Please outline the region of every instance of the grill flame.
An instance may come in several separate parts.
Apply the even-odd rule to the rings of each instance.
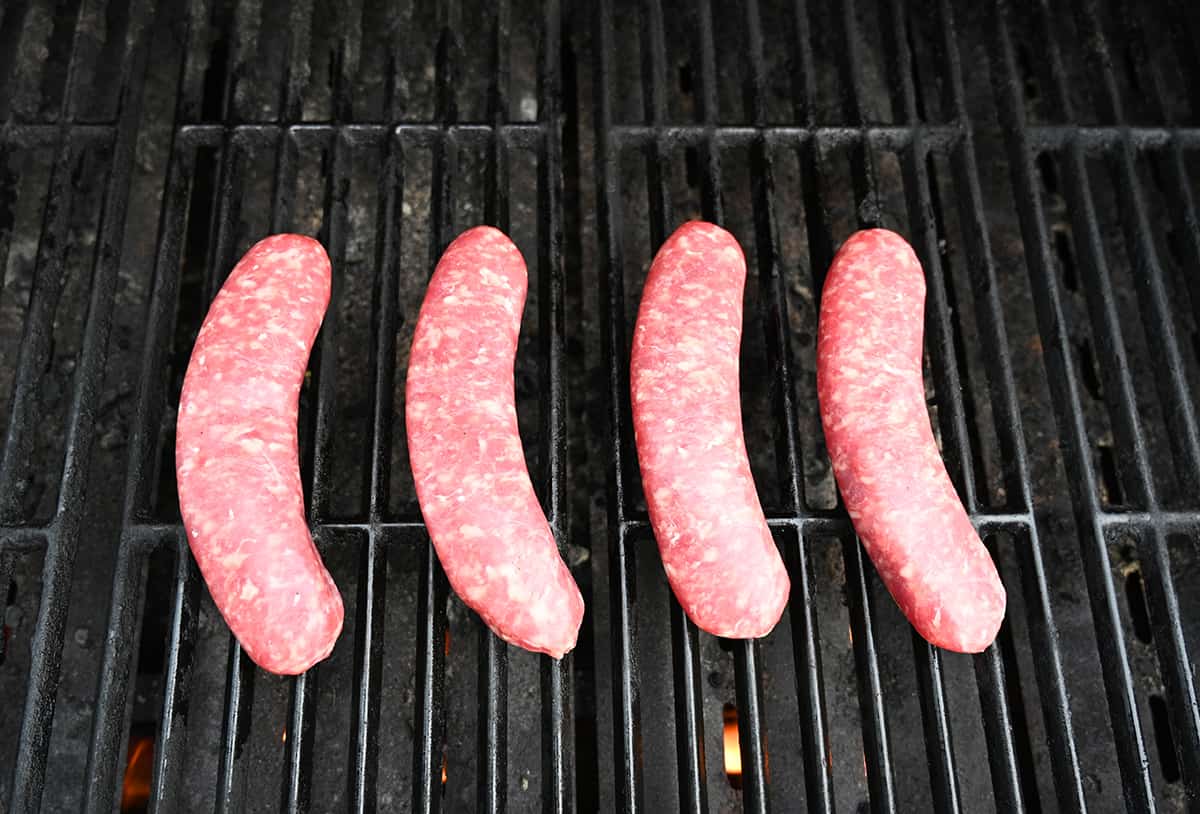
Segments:
[[[149,735],[136,735],[131,738],[126,769],[123,781],[120,811],[124,814],[147,811],[150,796],[153,767],[154,737]]]
[[[742,767],[739,738],[737,710],[733,704],[725,704],[723,710],[723,744],[724,766],[727,777],[731,785],[735,788],[740,788],[742,772]]]

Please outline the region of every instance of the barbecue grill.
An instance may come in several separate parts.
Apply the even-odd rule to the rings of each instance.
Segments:
[[[1193,187],[1200,179],[1200,9],[1184,1],[1100,0],[907,4],[904,0],[590,3],[459,0],[442,4],[259,0],[12,0],[0,9],[0,421],[5,430],[0,469],[0,811],[528,811],[1185,811],[1200,807],[1200,421],[1200,226]],[[189,554],[179,518],[173,472],[175,410],[189,352],[208,303],[244,249],[272,230],[318,235],[334,260],[334,294],[301,397],[301,460],[314,536],[346,600],[346,627],[330,659],[295,679],[258,671],[225,629]],[[404,365],[424,285],[441,250],[458,231],[483,221],[510,232],[528,260],[531,284],[515,375],[520,424],[533,482],[589,608],[577,649],[561,663],[503,645],[447,589],[416,504],[402,433]],[[853,229],[877,224],[905,233],[928,271],[926,394],[948,468],[1009,589],[1009,612],[997,642],[977,658],[941,652],[918,638],[886,593],[838,504],[816,410],[814,337],[822,277],[838,245]],[[769,638],[749,644],[699,634],[671,597],[649,527],[632,443],[627,368],[632,321],[650,257],[681,220],[714,219],[736,234],[749,260],[742,366],[743,410],[751,467],[794,587],[787,613]]]

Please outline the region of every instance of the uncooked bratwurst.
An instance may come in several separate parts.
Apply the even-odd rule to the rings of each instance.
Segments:
[[[922,373],[923,310],[926,284],[920,263],[906,240],[891,231],[875,229],[852,234],[834,258],[822,292],[818,332],[817,386],[821,418],[836,480],[851,520],[881,578],[910,622],[924,638],[937,646],[961,652],[981,652],[993,641],[1004,617],[1006,593],[992,561],[959,500],[936,445],[927,411]]]
[[[519,435],[514,395],[514,363],[528,283],[525,264],[519,250],[500,230],[478,226],[463,233],[448,246],[431,278],[415,331],[407,376],[406,419],[410,460],[421,510],[441,564],[454,590],[502,640],[559,658],[574,647],[584,608],[582,596],[563,560],[531,484]]]
[[[632,411],[638,457],[650,518],[669,582],[682,608],[698,627],[720,637],[749,638],[766,635],[778,622],[789,596],[790,582],[759,503],[744,443],[739,390],[739,357],[746,264],[734,236],[710,222],[685,223],[666,241],[654,259],[644,287],[634,334],[631,365]]]
[[[181,511],[190,546],[217,607],[251,659],[266,670],[283,674],[298,674],[329,655],[343,626],[342,600],[313,543],[305,518],[297,442],[298,399],[310,351],[329,301],[331,282],[330,261],[320,244],[307,237],[284,234],[262,239],[240,260],[212,304],[200,330],[184,380],[177,427],[176,470]]]

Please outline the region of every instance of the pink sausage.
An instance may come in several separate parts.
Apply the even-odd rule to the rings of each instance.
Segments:
[[[993,563],[958,498],[936,446],[926,406],[922,372],[923,316],[925,281],[921,266],[909,243],[891,231],[876,229],[852,234],[835,257],[823,288],[819,319],[817,381],[820,412],[835,477],[853,525],[883,581],[911,624],[933,645],[968,654],[984,650],[994,639],[1003,619],[1007,596]]]
[[[664,244],[654,259],[645,284],[633,339],[631,367],[632,412],[638,458],[651,521],[668,580],[682,608],[698,627],[717,636],[750,639],[768,634],[778,621],[789,596],[790,583],[759,503],[744,443],[739,390],[739,353],[742,325],[742,299],[747,267],[741,250],[731,234],[711,223],[689,222],[680,227]]]
[[[419,504],[438,556],[453,589],[501,639],[525,648],[560,658],[575,646],[584,608],[581,594],[563,561],[531,483],[525,461],[515,409],[513,369],[528,282],[525,263],[518,249],[500,230],[478,226],[461,234],[445,251],[428,286],[414,334],[406,388],[406,421],[409,453]]]
[[[321,561],[306,524],[297,443],[298,399],[310,351],[330,298],[331,265],[321,245],[308,237],[284,234],[262,239],[240,260],[212,304],[199,333],[184,380],[177,427],[176,470],[181,511],[189,544],[215,603],[247,654],[262,668],[280,674],[298,674],[329,655],[343,625],[343,607],[339,591]]]

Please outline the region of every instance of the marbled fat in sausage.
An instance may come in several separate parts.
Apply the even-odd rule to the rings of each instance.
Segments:
[[[410,459],[419,503],[438,557],[455,592],[503,640],[559,659],[574,647],[583,613],[583,598],[563,560],[531,484],[519,435],[514,395],[514,363],[528,283],[526,267],[518,248],[501,232],[491,227],[476,227],[461,234],[446,249],[428,286],[413,338],[406,388],[406,424]]]
[[[632,411],[637,451],[650,518],[669,582],[682,608],[699,628],[723,637],[750,638],[766,635],[780,619],[791,586],[759,502],[744,443],[739,390],[739,361],[746,262],[733,235],[711,223],[691,222],[680,227],[663,245],[653,262],[644,287],[634,334],[631,364]]]
[[[321,244],[300,235],[276,235],[260,241],[240,260],[215,299],[200,330],[184,380],[177,427],[176,470],[181,511],[190,546],[215,603],[248,655],[262,668],[280,674],[298,674],[329,655],[343,625],[343,605],[337,588],[321,561],[306,524],[297,445],[298,398],[311,348],[329,301],[332,269]]]
[[[935,442],[926,405],[922,373],[924,273],[907,241],[891,231],[875,229],[852,234],[836,255],[824,285],[819,316],[817,385],[821,418],[836,480],[852,522],[879,574],[905,615],[921,635],[937,646],[961,652],[980,652],[993,641],[1005,614],[1006,594],[994,565],[957,496]]]

